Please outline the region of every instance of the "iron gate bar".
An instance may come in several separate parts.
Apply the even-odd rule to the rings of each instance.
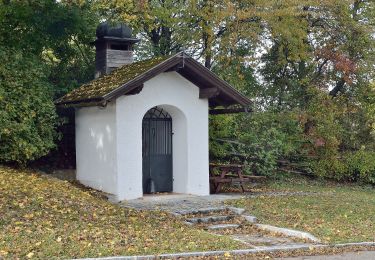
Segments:
[[[162,108],[154,107],[148,111],[144,117],[142,125],[143,160],[143,187],[144,193],[159,192],[169,192],[173,190],[172,143],[172,118],[167,111],[163,110]]]

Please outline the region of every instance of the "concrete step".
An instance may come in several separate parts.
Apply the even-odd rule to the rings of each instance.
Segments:
[[[293,237],[301,239],[306,239],[316,243],[320,243],[320,240],[311,234],[310,233],[301,231],[284,228],[282,228],[274,226],[262,224],[255,224],[256,226],[262,230],[264,230],[272,232],[281,234],[289,237]]]
[[[291,244],[295,243],[292,239],[284,237],[274,237],[269,235],[257,234],[235,234],[231,236],[233,239],[244,243],[255,247],[262,246],[271,246],[280,245]]]
[[[206,223],[217,222],[230,220],[234,218],[234,216],[230,215],[225,215],[223,216],[214,216],[202,217],[198,217],[186,219],[186,221],[192,223],[196,224],[201,223]]]
[[[226,209],[226,207],[211,207],[209,208],[195,209],[189,210],[185,210],[175,211],[174,213],[177,215],[184,216],[182,215],[199,214],[208,214],[216,212],[225,211]]]
[[[227,207],[227,209],[234,213],[238,215],[242,215],[245,211],[246,210],[242,208],[232,207]]]
[[[258,220],[257,219],[255,216],[247,215],[242,215],[243,218],[250,223],[257,223]]]
[[[232,229],[237,228],[241,225],[235,224],[220,224],[216,225],[211,225],[207,227],[207,229],[212,230],[228,229]]]

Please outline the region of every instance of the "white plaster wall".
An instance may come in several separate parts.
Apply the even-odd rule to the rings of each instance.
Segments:
[[[113,194],[117,194],[117,187],[116,136],[116,106],[114,102],[104,108],[94,107],[79,108],[76,112],[76,152],[77,174],[77,180],[83,184],[99,190]]]
[[[209,180],[208,169],[209,165],[208,150],[208,99],[199,99],[199,88],[175,72],[167,72],[159,75],[146,82],[142,91],[136,95],[118,97],[116,101],[117,142],[117,199],[121,200],[138,198],[143,196],[142,183],[142,123],[143,117],[148,110],[155,106],[160,106],[166,109],[172,116],[173,132],[173,156],[174,192],[201,195],[209,195]]]

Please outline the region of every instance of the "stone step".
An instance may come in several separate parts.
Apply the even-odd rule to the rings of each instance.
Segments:
[[[245,211],[246,210],[242,208],[232,207],[227,207],[227,209],[234,213],[238,215],[242,215]]]
[[[301,239],[306,239],[316,243],[320,243],[320,240],[311,234],[307,232],[278,227],[269,225],[261,224],[254,224],[260,229],[272,232],[281,234],[289,237],[293,237]]]
[[[182,215],[199,214],[208,214],[216,212],[225,211],[226,209],[226,207],[212,207],[208,208],[196,209],[189,210],[185,210],[175,211],[174,213],[177,215]]]
[[[207,227],[207,229],[212,230],[228,229],[232,229],[237,228],[241,225],[235,224],[220,224],[216,225],[211,225]]]
[[[234,240],[236,240],[252,246],[271,246],[289,244],[295,243],[292,239],[284,237],[274,237],[269,235],[257,234],[235,234],[231,236]]]
[[[194,224],[203,223],[217,222],[230,220],[234,218],[234,216],[232,215],[226,215],[224,216],[217,216],[199,217],[186,219],[187,222],[194,223]]]
[[[257,223],[257,218],[255,216],[247,215],[242,215],[243,218],[250,223]]]

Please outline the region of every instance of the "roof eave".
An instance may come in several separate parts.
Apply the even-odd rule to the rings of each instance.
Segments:
[[[181,64],[176,71],[183,70],[185,65],[195,73],[195,74],[200,75],[205,78],[216,87],[231,101],[228,105],[238,104],[244,107],[249,107],[253,102],[239,92],[228,83],[220,78],[215,74],[197,61],[182,52],[181,52],[163,61],[145,72],[108,93],[100,97],[90,98],[71,101],[62,101],[58,100],[54,103],[60,106],[80,107],[83,106],[96,106],[105,104],[110,101],[114,100],[120,96],[125,95],[142,85],[142,84],[155,76]]]
[[[102,98],[103,97],[97,97],[99,98],[94,98],[82,99],[71,101],[61,101],[57,100],[54,102],[56,106],[63,107],[77,107],[96,106],[105,106],[108,101]]]
[[[190,66],[198,73],[203,73],[215,83],[213,84],[221,90],[219,91],[221,91],[230,97],[237,103],[245,107],[251,106],[253,102],[245,96],[238,91],[228,83],[220,78],[214,73],[204,66],[192,58],[190,57],[185,60],[185,65]]]

